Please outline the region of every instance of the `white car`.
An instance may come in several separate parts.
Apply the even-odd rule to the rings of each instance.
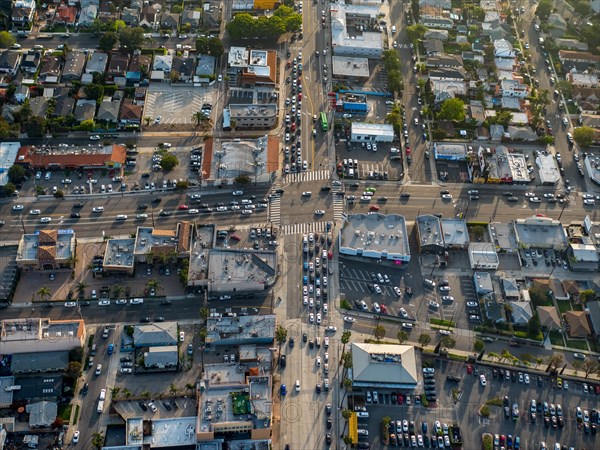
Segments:
[[[236,190],[238,191],[233,191],[232,194],[234,196],[240,196],[244,194],[244,192],[240,190]]]
[[[381,312],[381,308],[379,304],[376,301],[373,305],[373,309],[376,313],[380,313]]]
[[[399,287],[395,286],[394,285],[393,289],[397,297],[401,297],[401,291]]]
[[[122,221],[126,220],[128,216],[123,214],[120,214],[116,216],[116,220]]]
[[[12,207],[13,212],[14,211],[20,211],[24,209],[24,206],[20,204],[17,204]]]
[[[534,203],[541,203],[541,199],[538,197],[529,197],[529,202]]]
[[[433,309],[439,309],[440,304],[436,302],[432,300],[433,301],[429,301],[429,307]]]
[[[314,323],[314,315],[315,314],[311,313],[309,315],[309,323]]]
[[[32,215],[40,215],[41,213],[42,212],[38,209],[34,209],[30,210],[29,214]]]
[[[406,319],[409,318],[407,311],[403,308],[401,308],[400,307],[399,314],[401,317]]]
[[[51,217],[43,217],[40,219],[40,223],[50,223],[52,221]]]
[[[185,338],[185,333],[184,331],[180,331],[179,334],[179,340],[180,342],[184,342]]]
[[[321,323],[321,317],[322,319],[321,313],[317,313],[316,318],[316,323],[319,324]]]
[[[325,329],[326,332],[331,332],[335,333],[337,331],[337,327],[330,325],[331,326],[327,326]]]
[[[102,300],[98,302],[98,306],[109,306],[111,304],[110,300]]]
[[[583,202],[583,204],[588,205],[595,205],[595,200],[593,199],[584,199]]]
[[[324,215],[325,213],[325,211],[323,210],[315,210],[315,215],[319,215],[317,216]]]
[[[90,140],[94,141],[99,140],[101,139],[99,135],[91,135],[90,138]]]
[[[305,197],[309,197],[313,194],[312,193],[311,191],[304,191],[303,193],[302,191],[302,196]]]
[[[452,199],[452,195],[450,194],[442,194],[441,198],[444,200],[450,200]]]
[[[241,213],[243,215],[249,215],[253,214],[253,211],[251,210],[242,210]]]
[[[378,284],[374,284],[373,287],[375,291],[377,294],[381,294],[382,292],[382,291],[379,285]]]
[[[73,443],[74,444],[78,443],[80,435],[80,431],[78,430],[74,432],[72,441]]]
[[[356,322],[356,319],[353,317],[348,316],[344,316],[343,320],[348,323],[352,323]]]
[[[96,207],[92,208],[92,212],[95,213],[100,213],[104,211],[104,207],[100,206],[98,207]]]
[[[64,307],[70,308],[75,307],[77,306],[77,302],[72,302],[73,301],[69,302],[65,302]]]
[[[413,324],[412,323],[404,322],[402,324],[402,328],[404,328],[410,330],[413,328]]]
[[[480,378],[480,382],[481,386],[485,387],[487,385],[487,381],[485,375],[483,374],[481,374],[479,378]]]
[[[441,336],[442,335],[448,336],[452,334],[453,333],[449,330],[438,330],[438,332]]]

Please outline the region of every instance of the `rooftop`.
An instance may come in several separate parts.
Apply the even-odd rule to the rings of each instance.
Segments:
[[[142,445],[146,448],[172,448],[182,446],[191,446],[195,445],[197,440],[196,433],[196,417],[179,417],[170,419],[154,419],[150,421],[145,421],[141,418],[129,418],[126,422],[126,441],[127,445]]]
[[[206,341],[207,345],[229,345],[232,341],[238,344],[263,343],[272,343],[275,335],[276,319],[274,315],[251,315],[247,316],[209,318],[207,322],[207,336]]]
[[[263,290],[272,284],[277,272],[277,252],[268,250],[238,249],[214,249],[210,251],[208,271],[208,278],[213,292],[238,292]]]
[[[264,135],[256,139],[247,138],[226,140],[216,139],[213,140],[213,149],[211,163],[209,168],[210,178],[215,180],[224,179],[233,179],[241,175],[246,175],[258,181],[267,178],[270,180],[270,172],[272,169],[269,165],[269,136]]]
[[[536,159],[536,163],[538,167],[538,171],[541,184],[549,184],[553,185],[557,184],[561,177],[558,166],[552,153],[550,152],[542,152]]]
[[[338,76],[356,78],[368,78],[370,75],[368,59],[366,58],[339,56],[332,56],[332,72],[334,76]]]
[[[48,147],[24,146],[19,149],[18,157],[18,161],[23,164],[28,164],[35,168],[43,168],[84,167],[88,168],[103,167],[113,162],[116,166],[123,165],[126,159],[126,146],[116,144],[104,146],[100,144],[91,146],[83,147],[74,146],[68,147]]]
[[[354,214],[347,217],[339,234],[340,244],[340,254],[363,257],[407,262],[410,261],[410,251],[405,219],[403,216],[395,214]]]
[[[351,125],[351,132],[354,136],[355,134],[364,135],[371,135],[375,134],[379,136],[387,135],[388,136],[394,137],[393,125],[389,124],[378,123],[352,122]]]
[[[260,104],[229,104],[230,114],[232,119],[240,118],[253,117],[272,117],[277,115],[278,109],[277,104],[273,103],[270,104],[266,103],[262,103]]]
[[[135,325],[134,328],[133,337],[136,347],[156,346],[177,345],[178,340],[178,336],[177,332],[178,326],[177,322],[172,321],[168,322],[164,322],[139,325]]]
[[[436,159],[457,160],[465,160],[467,155],[467,145],[460,143],[440,143],[436,142],[434,145],[434,154]]]
[[[414,346],[405,345],[369,344],[352,343],[351,348],[353,364],[352,375],[353,384],[360,386],[381,387],[395,387],[409,389],[416,387],[418,379],[418,374]]]
[[[15,163],[19,149],[21,146],[19,142],[0,142],[0,186],[5,186],[8,181],[8,171],[13,164]]]
[[[0,342],[6,343],[10,342],[47,340],[49,342],[55,342],[58,340],[73,340],[74,337],[79,337],[84,331],[84,324],[82,320],[61,320],[55,321],[48,318],[29,318],[27,319],[7,319],[0,321]],[[75,340],[73,346],[77,345]]]
[[[567,238],[566,233],[560,221],[547,217],[534,216],[524,219],[518,219],[514,221],[514,228],[518,244],[524,244],[527,248],[532,247],[546,248],[555,247],[566,248],[567,244]]]
[[[432,245],[443,246],[444,242],[440,219],[433,215],[421,215],[416,217],[416,224],[418,228],[418,239],[421,241],[418,243],[421,248]]]
[[[213,247],[213,242],[215,235],[215,226],[211,224],[204,224],[196,228],[196,236],[192,243],[191,253],[189,261],[188,276],[188,285],[197,286],[207,283],[209,253],[211,248]]]
[[[134,264],[134,258],[135,238],[128,238],[124,239],[109,239],[106,246],[103,263],[104,267],[109,269],[113,267],[120,267],[133,268]]]
[[[74,230],[69,229],[65,230],[37,230],[32,234],[23,234],[19,247],[17,258],[19,262],[44,260],[50,258],[56,260],[67,260],[71,255],[74,250],[75,240],[75,235]]]
[[[150,227],[138,227],[135,242],[135,255],[146,255],[151,252],[156,256],[160,253],[165,252],[174,252],[177,247],[178,242],[176,230],[157,229]]]
[[[229,51],[228,58],[228,65],[231,67],[246,67],[248,63],[249,55],[249,51],[244,47],[234,47],[232,46]]]
[[[473,276],[476,291],[478,295],[483,296],[494,292],[494,289],[492,281],[491,274],[487,272],[475,272]]]
[[[441,221],[441,228],[443,231],[443,238],[445,246],[466,246],[469,242],[469,236],[467,226],[465,220],[455,219],[447,219],[443,218]]]

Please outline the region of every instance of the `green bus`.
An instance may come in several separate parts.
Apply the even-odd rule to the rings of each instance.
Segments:
[[[325,112],[321,112],[320,115],[320,119],[322,131],[327,131],[328,129],[328,124],[327,117]]]

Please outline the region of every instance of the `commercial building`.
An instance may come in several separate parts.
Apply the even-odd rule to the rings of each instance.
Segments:
[[[522,248],[526,248],[551,249],[559,251],[563,251],[567,249],[568,243],[566,232],[561,223],[557,220],[547,217],[534,216],[524,219],[518,219],[513,222],[514,229],[518,244]]]
[[[443,253],[445,249],[443,236],[440,219],[433,215],[421,215],[416,217],[416,226],[417,242],[420,253],[428,253],[439,254]]]
[[[209,317],[207,320],[207,336],[205,341],[207,346],[216,347],[242,345],[254,345],[271,346],[274,341],[276,323],[276,319],[274,315],[248,315],[250,316],[226,317]]]
[[[379,5],[370,5],[366,4],[358,5],[346,4],[339,2],[331,4],[330,8],[331,16],[331,41],[334,55],[343,56],[354,56],[370,58],[380,58],[383,50],[383,34],[378,30]]]
[[[393,125],[389,124],[380,124],[360,122],[351,122],[351,141],[359,143],[362,142],[384,142],[391,143],[394,139],[394,132]]]
[[[538,171],[541,184],[546,185],[556,185],[560,181],[561,177],[560,171],[552,152],[541,152],[536,159],[536,163],[538,167]]]
[[[441,227],[443,234],[444,246],[448,249],[466,249],[469,244],[469,235],[466,222],[463,220],[459,219],[441,218]]]
[[[476,293],[479,297],[487,297],[491,296],[494,292],[494,288],[491,276],[491,274],[487,272],[474,272],[473,277],[474,285]]]
[[[352,343],[351,348],[353,367],[349,370],[348,375],[355,388],[370,388],[401,389],[410,390],[415,389],[419,380],[414,346],[406,345],[368,344]]]
[[[103,271],[107,273],[134,275],[135,262],[134,251],[136,238],[124,238],[122,239],[109,239],[106,244],[103,262]]]
[[[51,352],[68,351],[76,347],[83,346],[86,339],[85,325],[83,320],[52,320],[48,318],[30,318],[26,319],[7,319],[0,322],[0,344],[1,354],[10,355],[25,353]]]
[[[403,216],[395,214],[377,214],[354,214],[347,217],[339,233],[339,251],[340,255],[392,261],[397,264],[410,262],[410,251],[405,219]]]
[[[232,80],[236,80],[235,85],[242,87],[251,88],[259,86],[269,86],[274,87],[277,80],[277,55],[275,51],[269,50],[253,50],[242,47],[231,47],[229,52],[228,61],[228,75]]]
[[[210,294],[225,293],[259,292],[268,289],[275,282],[278,270],[277,255],[276,251],[266,250],[240,249],[228,249],[220,248],[211,250],[208,263],[208,274],[207,285]]]
[[[177,345],[172,345],[168,346],[162,346],[150,347],[147,352],[144,352],[144,364],[146,368],[156,368],[160,369],[167,368],[176,368],[178,365],[178,349]]]
[[[436,160],[459,161],[465,161],[468,153],[467,145],[462,143],[439,143],[437,142],[433,144],[434,152],[434,156]]]
[[[499,266],[499,259],[494,243],[476,242],[471,242],[469,245],[468,252],[471,270],[497,270]]]
[[[101,145],[86,147],[71,148],[65,147],[59,147],[50,149],[41,147],[31,146],[23,146],[19,150],[16,163],[20,164],[33,170],[51,170],[74,169],[119,169],[124,167],[126,159],[126,149],[125,145],[113,144],[108,146]]]
[[[229,104],[227,108],[229,112],[228,113],[229,121],[235,121],[235,129],[268,129],[272,128],[276,125],[278,116],[278,109],[276,104]]]
[[[8,171],[12,165],[14,165],[17,158],[18,152],[21,146],[19,142],[0,142],[0,187],[6,185],[8,181]]]
[[[37,230],[32,234],[24,234],[20,240],[16,260],[18,267],[25,270],[54,270],[62,268],[70,267],[75,255],[76,244],[75,233],[71,228],[66,230]]]
[[[183,221],[178,223],[175,229],[160,229],[152,227],[138,227],[135,239],[134,253],[136,262],[151,262],[159,259],[163,256],[170,258],[177,258],[188,259],[193,237],[194,227],[193,223],[188,221]],[[129,247],[129,241],[123,240],[123,245]],[[105,262],[108,262],[105,253]],[[124,262],[128,262],[127,258]]]
[[[153,418],[150,420],[145,420],[141,417],[130,417],[125,420],[125,446],[111,447],[104,447],[105,449],[116,450],[130,450],[176,448],[204,448],[197,444],[197,417],[189,417],[161,418]]]
[[[332,73],[335,78],[346,79],[352,80],[353,79],[367,79],[370,75],[368,58],[350,57],[334,55],[332,58]]]
[[[146,347],[154,347],[177,346],[178,340],[178,327],[177,322],[161,322],[142,325],[134,325],[133,337],[135,348]]]
[[[368,114],[369,108],[366,95],[362,94],[358,94],[350,93],[341,95],[336,92],[335,99],[335,107],[337,112],[341,112],[353,114],[364,115]]]
[[[597,272],[600,268],[600,255],[596,246],[592,244],[575,243],[570,242],[567,251],[570,269],[574,271],[589,272]]]

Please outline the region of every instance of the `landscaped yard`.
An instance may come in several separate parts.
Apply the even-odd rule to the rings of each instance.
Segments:
[[[582,340],[571,339],[567,339],[567,346],[570,348],[582,350],[586,351],[590,351],[586,340],[580,339]]]
[[[549,336],[552,345],[564,346],[564,342],[563,337],[561,332],[557,331],[551,331]]]
[[[570,301],[566,301],[562,300],[564,301],[557,301],[558,307],[559,310],[561,314],[563,314],[567,312],[572,310],[571,302]]]
[[[70,420],[72,405],[70,404],[62,404],[58,406],[58,416],[62,418],[64,422],[68,423]]]

